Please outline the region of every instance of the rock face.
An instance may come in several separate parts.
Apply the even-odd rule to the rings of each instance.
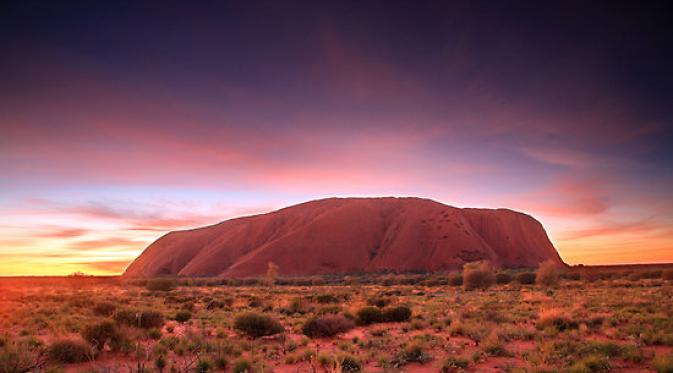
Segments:
[[[489,209],[455,208],[428,199],[392,198],[332,198],[313,201],[281,209],[270,213],[228,220],[215,225],[190,230],[170,232],[151,244],[126,270],[125,276],[144,277],[163,275],[244,277],[264,275],[269,261],[278,264],[280,275],[302,275],[373,272],[387,270],[400,272],[415,271],[437,271],[459,269],[466,262],[487,259],[502,267],[533,267],[548,259],[563,263],[540,223],[529,215],[506,209]]]

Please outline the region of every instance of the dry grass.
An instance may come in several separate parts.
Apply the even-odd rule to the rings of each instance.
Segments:
[[[256,282],[224,284],[219,279],[180,279],[170,291],[147,290],[148,282],[124,283],[91,279],[43,282],[0,281],[0,367],[13,366],[22,371],[58,369],[63,366],[68,371],[106,372],[113,371],[172,371],[269,372],[274,370],[327,372],[362,371],[493,371],[496,364],[505,371],[547,371],[570,372],[613,370],[669,372],[673,363],[673,283],[662,278],[666,272],[638,274],[632,268],[621,272],[585,271],[597,279],[584,282],[581,270],[571,271],[558,278],[558,283],[523,286],[514,281],[500,281],[482,291],[471,291],[453,285],[448,275],[389,275],[373,278],[276,279],[273,288]],[[515,280],[523,270],[500,272]]]

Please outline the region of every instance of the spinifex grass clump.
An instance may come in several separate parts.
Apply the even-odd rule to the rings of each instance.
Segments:
[[[246,359],[238,359],[234,364],[232,371],[234,373],[247,373],[251,371],[252,367],[252,365],[250,361]]]
[[[441,367],[440,370],[441,373],[449,373],[462,372],[468,368],[470,362],[467,358],[461,357],[449,356],[451,357],[446,358]]]
[[[48,348],[47,353],[50,360],[62,363],[75,363],[87,361],[93,358],[91,349],[83,340],[66,339],[62,339],[53,342]]]
[[[654,365],[658,373],[673,373],[673,353],[666,354],[662,354],[656,355],[654,361]]]
[[[361,360],[354,356],[349,354],[342,354],[337,356],[335,364],[335,372],[340,371],[346,373],[354,373],[361,372],[363,368],[363,364],[362,364]]]
[[[374,307],[368,306],[370,307],[365,307],[361,309],[357,312],[357,321],[359,325],[368,325],[376,323],[384,322],[384,318],[382,310],[380,308]]]
[[[390,298],[382,297],[373,297],[375,298],[370,298],[367,300],[367,304],[371,306],[375,306],[381,308],[385,307],[391,303],[391,299]]]
[[[175,320],[181,323],[182,323],[189,321],[192,317],[192,313],[189,311],[185,310],[181,310],[177,312],[175,316]]]
[[[113,320],[105,320],[98,323],[87,325],[81,332],[83,339],[95,347],[98,351],[102,351],[106,344],[108,344],[114,349],[118,346],[122,336]]]
[[[163,326],[164,322],[163,316],[160,312],[148,310],[143,311],[126,309],[117,311],[114,316],[114,319],[120,324],[146,329],[157,328]]]
[[[425,352],[423,345],[417,342],[415,342],[406,346],[400,350],[393,362],[395,366],[399,366],[404,365],[408,363],[415,362],[423,364],[431,360],[432,360],[432,356]]]
[[[540,313],[539,317],[536,323],[536,329],[543,330],[548,328],[552,328],[558,331],[564,331],[568,329],[577,329],[579,326],[579,324],[568,316],[556,310],[548,310]]]
[[[112,315],[118,307],[114,304],[109,302],[101,302],[96,304],[95,304],[92,309],[92,310],[95,315],[108,317]]]
[[[341,315],[325,315],[320,317],[309,319],[304,325],[302,329],[303,333],[308,336],[313,338],[318,337],[328,337],[351,330],[355,325],[354,321]]]
[[[42,359],[43,353],[43,345],[39,343],[32,343],[32,340],[9,340],[9,337],[0,335],[0,372],[6,373],[21,372],[31,372],[40,370],[39,368],[43,363]]]

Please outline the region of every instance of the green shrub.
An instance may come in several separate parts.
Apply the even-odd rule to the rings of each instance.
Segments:
[[[176,281],[172,279],[162,278],[158,278],[156,279],[152,279],[147,281],[146,285],[146,289],[150,291],[162,291],[166,292],[175,289],[176,285]]]
[[[498,284],[509,284],[512,280],[512,279],[511,275],[505,272],[498,272],[495,277],[495,282]]]
[[[589,355],[583,358],[576,362],[567,370],[571,373],[585,373],[602,372],[606,372],[610,371],[611,367],[608,358],[604,356],[593,354],[595,355]]]
[[[338,303],[340,302],[339,298],[332,294],[320,294],[315,296],[315,300],[316,302],[321,304],[334,303]]]
[[[655,368],[658,373],[673,373],[673,354],[671,353],[664,355],[657,355],[654,360],[654,364]]]
[[[368,306],[359,310],[356,315],[356,320],[358,325],[369,325],[377,323],[390,322],[402,322],[407,321],[410,319],[412,312],[410,308],[406,306],[399,306],[381,309],[376,307]]]
[[[341,368],[341,372],[348,373],[352,373],[361,372],[363,368],[362,362],[359,359],[352,355],[344,354],[337,357],[337,361],[339,362]]]
[[[577,329],[579,325],[577,322],[564,315],[554,311],[550,311],[542,314],[539,318],[536,323],[536,329],[542,330],[551,327],[559,331],[563,331],[569,329]]]
[[[42,346],[37,346],[32,343],[26,343],[26,341],[11,341],[6,337],[0,336],[0,372],[5,373],[32,372],[37,370],[37,365],[40,361],[41,351]]]
[[[638,364],[642,363],[644,359],[644,355],[642,350],[638,346],[632,345],[625,345],[627,346],[622,346],[621,350],[620,355],[624,360]]]
[[[516,279],[517,283],[524,285],[530,285],[534,284],[536,280],[536,276],[535,272],[521,272],[517,274]]]
[[[115,304],[107,302],[102,302],[94,305],[93,309],[92,309],[94,314],[100,316],[108,317],[112,315],[118,307]]]
[[[209,360],[205,358],[201,358],[197,363],[194,369],[194,373],[205,373],[209,372],[214,369],[213,368],[213,363]]]
[[[356,316],[357,323],[360,325],[368,325],[385,321],[385,319],[382,310],[376,307],[369,306],[360,309],[357,313]]]
[[[188,321],[192,318],[192,314],[190,311],[182,310],[180,311],[178,311],[175,316],[175,320],[181,323],[183,323]]]
[[[88,361],[91,355],[91,352],[89,347],[83,340],[61,339],[53,342],[48,348],[47,353],[49,359],[55,362],[66,363],[75,363]]]
[[[370,298],[367,300],[367,304],[371,306],[375,306],[379,308],[383,308],[391,303],[391,299],[390,298],[376,297],[374,298]]]
[[[282,326],[277,320],[265,315],[257,313],[247,313],[237,316],[234,323],[234,328],[239,331],[244,333],[253,338],[257,338],[277,334],[283,332],[284,330]]]
[[[312,318],[305,323],[302,330],[304,334],[312,338],[321,337],[328,337],[351,330],[355,325],[354,321],[341,315],[327,315],[316,318]]]
[[[87,325],[81,332],[82,338],[97,349],[98,351],[102,351],[105,345],[109,343],[112,346],[118,346],[121,336],[114,321],[110,320],[105,320],[94,324]]]
[[[495,281],[495,277],[493,273],[493,268],[490,262],[486,261],[478,261],[480,262],[465,263],[463,270],[463,285],[466,290],[474,290],[476,289],[485,290],[492,286]]]
[[[119,310],[115,313],[113,317],[115,321],[116,321],[120,324],[131,326],[138,326],[138,322],[137,318],[140,311],[126,309],[124,310]]]
[[[490,356],[507,357],[512,355],[505,347],[501,341],[497,340],[487,340],[483,347],[485,353]]]
[[[234,364],[233,369],[233,373],[250,373],[252,369],[252,365],[249,360],[245,359],[238,359]]]
[[[318,364],[322,367],[326,368],[328,369],[333,367],[335,362],[335,358],[331,355],[324,353],[320,353],[317,357]]]
[[[398,306],[389,308],[383,310],[383,319],[388,322],[403,322],[407,321],[411,318],[412,312],[410,308],[406,306]]]
[[[227,368],[228,364],[228,362],[225,357],[221,356],[220,356],[215,359],[215,366],[219,369],[224,370]]]
[[[163,315],[159,312],[155,311],[146,311],[130,310],[118,310],[115,314],[114,319],[120,324],[147,329],[163,327],[164,321]]]
[[[337,305],[331,305],[327,306],[324,306],[318,309],[316,312],[317,315],[336,314],[340,313],[343,309],[341,306]]]
[[[248,300],[248,306],[252,308],[257,308],[262,306],[263,304],[262,299],[258,297],[254,296]]]
[[[154,311],[141,311],[139,317],[138,324],[140,328],[149,329],[162,327],[164,324],[164,320],[163,316],[160,312]]]
[[[163,371],[167,364],[165,355],[162,354],[157,356],[154,362],[155,367],[160,371]]]
[[[313,310],[313,308],[307,300],[299,297],[291,300],[287,307],[281,308],[280,312],[288,315],[301,314],[305,314]]]
[[[462,274],[458,273],[450,273],[448,277],[448,284],[451,286],[462,286],[463,284],[463,278]]]
[[[221,309],[225,307],[226,305],[223,301],[211,299],[212,300],[208,300],[205,304],[205,308],[208,310]]]
[[[432,357],[424,352],[422,347],[419,343],[414,343],[409,345],[402,349],[398,355],[397,360],[398,365],[403,365],[410,362],[426,363],[432,359]]]
[[[160,329],[158,328],[153,328],[148,331],[148,336],[153,340],[157,340],[161,339],[162,335],[162,333]]]
[[[465,358],[459,357],[455,357],[451,356],[446,359],[442,365],[440,372],[443,373],[448,373],[461,372],[465,370],[469,365],[469,360]]]

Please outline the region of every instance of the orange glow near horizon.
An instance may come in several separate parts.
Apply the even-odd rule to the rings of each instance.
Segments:
[[[2,249],[0,253],[0,276],[15,276],[67,275],[78,272],[94,275],[116,275],[122,273],[128,264],[150,243],[170,230],[214,223],[225,218],[234,217],[240,210],[247,214],[268,211],[272,208],[233,210],[228,216],[217,218],[209,213],[187,220],[168,221],[166,226],[150,227],[161,219],[151,218],[146,223],[135,218],[128,221],[112,219],[85,210],[65,215],[46,216],[28,215],[22,219],[41,222],[41,228],[30,230],[16,228],[12,230],[5,228],[3,237],[0,241]],[[579,221],[570,225],[567,219],[551,216],[547,220],[556,224],[546,224],[544,218],[536,216],[545,225],[549,235],[564,261],[569,264],[602,265],[611,264],[672,263],[671,252],[673,241],[667,229],[655,226],[648,222],[626,226],[621,225],[609,226],[605,225],[588,229],[579,229],[588,225]],[[85,228],[73,228],[74,223]]]

